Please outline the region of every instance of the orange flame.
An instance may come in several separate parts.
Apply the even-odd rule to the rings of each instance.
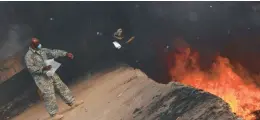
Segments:
[[[232,111],[238,115],[246,120],[256,120],[256,117],[251,113],[255,111],[260,109],[260,90],[257,85],[252,82],[247,78],[243,77],[235,72],[234,67],[230,63],[229,59],[219,56],[217,56],[215,61],[212,65],[211,69],[205,72],[201,70],[198,63],[199,59],[199,55],[197,51],[192,53],[190,48],[183,48],[177,52],[173,52],[169,54],[168,58],[168,62],[169,72],[173,80],[179,81],[184,84],[190,85],[197,88],[202,89],[215,95],[220,97],[230,105]],[[239,70],[241,73],[241,66]],[[242,72],[247,72],[245,71],[242,70]]]

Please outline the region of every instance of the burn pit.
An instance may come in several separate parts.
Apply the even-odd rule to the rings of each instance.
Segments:
[[[208,69],[202,69],[201,64],[200,53],[197,51],[181,40],[177,40],[174,44],[174,49],[168,52],[167,53],[167,64],[170,77],[172,81],[175,81],[201,89],[217,96],[221,98],[225,101],[230,105],[230,109],[240,117],[246,120],[259,120],[259,113],[260,103],[259,105],[260,97],[260,87],[256,84],[259,77],[259,75],[252,76],[250,72],[245,69],[241,64],[237,63],[231,63],[229,59],[220,55],[220,53],[216,54],[213,61]],[[180,43],[184,43],[186,44],[178,44]]]

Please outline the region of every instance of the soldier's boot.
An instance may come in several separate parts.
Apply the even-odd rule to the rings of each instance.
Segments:
[[[58,114],[54,115],[51,119],[52,120],[60,120],[64,118],[64,116],[60,114]]]
[[[84,103],[84,101],[82,100],[78,101],[76,101],[69,106],[72,108],[74,108]]]

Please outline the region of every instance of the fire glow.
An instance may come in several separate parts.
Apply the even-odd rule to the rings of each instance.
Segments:
[[[184,84],[192,86],[199,89],[202,89],[217,96],[221,98],[229,104],[231,108],[232,112],[236,113],[240,117],[246,120],[256,120],[256,116],[251,113],[260,109],[260,91],[259,87],[248,78],[241,75],[234,71],[234,66],[231,65],[229,59],[219,56],[217,56],[211,66],[210,70],[206,71],[201,70],[198,62],[199,60],[199,56],[198,52],[191,52],[191,49],[188,47],[183,49],[176,52],[176,51],[168,54],[168,59],[167,57],[168,62],[169,72],[173,80],[180,82]],[[241,72],[238,72],[244,74],[247,72],[241,66],[235,69]]]

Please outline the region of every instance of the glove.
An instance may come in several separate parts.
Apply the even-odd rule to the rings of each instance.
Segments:
[[[115,48],[120,49],[122,46],[116,41],[113,42],[113,43],[115,47]]]
[[[53,67],[50,65],[48,66],[46,66],[42,68],[43,71],[47,71],[51,69]]]
[[[71,53],[67,53],[66,56],[71,59],[75,58],[73,57],[75,56]]]

